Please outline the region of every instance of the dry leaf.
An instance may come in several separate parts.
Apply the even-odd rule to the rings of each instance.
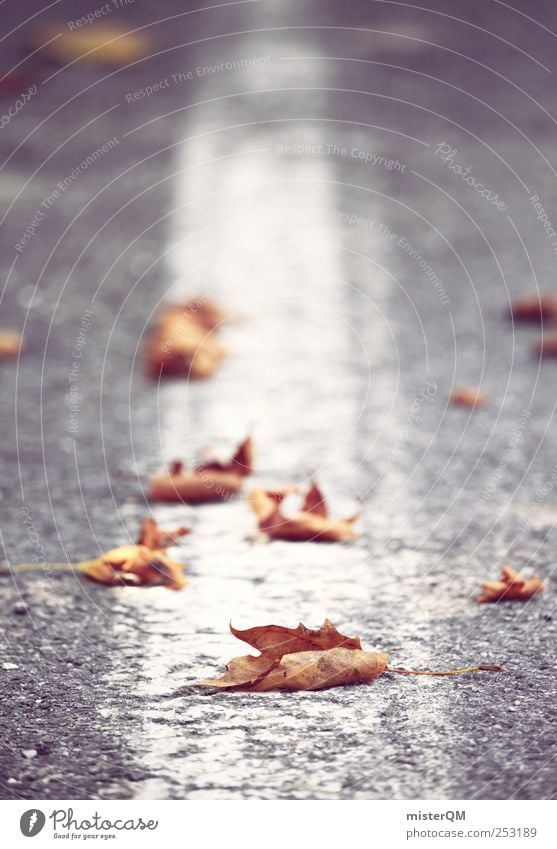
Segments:
[[[249,687],[250,691],[257,692],[272,690],[317,690],[338,686],[370,682],[387,670],[388,655],[384,653],[335,648],[324,651],[310,651],[284,655],[278,664],[269,671],[267,675]]]
[[[226,673],[219,679],[202,681],[198,684],[226,689],[248,689],[252,691],[262,691],[274,689],[292,689],[313,690],[345,684],[360,683],[370,681],[385,671],[388,659],[386,654],[362,651],[359,637],[351,638],[340,634],[329,620],[325,620],[323,626],[317,630],[308,629],[301,623],[294,629],[273,625],[253,628],[241,631],[230,626],[231,632],[239,639],[260,650],[260,656],[246,656],[235,658],[228,664]]]
[[[152,586],[157,585],[163,585],[175,590],[182,589],[187,582],[182,573],[184,566],[180,563],[171,561],[162,550],[158,551],[136,544],[131,544],[114,548],[95,560],[78,564],[78,568],[88,577],[98,582],[109,585],[117,585],[126,584]]]
[[[472,387],[462,387],[452,391],[450,395],[450,400],[453,405],[470,408],[483,407],[488,405],[489,400],[487,395]]]
[[[23,346],[22,338],[17,333],[9,331],[0,331],[0,359],[5,359],[17,357]]]
[[[172,463],[168,473],[155,476],[150,480],[150,500],[168,502],[201,503],[205,502],[226,501],[240,491],[244,477],[253,473],[253,446],[251,437],[247,437],[228,463],[221,463],[214,461],[199,465],[192,470],[185,469],[180,461]]]
[[[273,625],[256,627],[244,630],[236,629],[230,624],[231,633],[237,638],[270,657],[279,658],[286,654],[317,649],[321,650],[339,647],[354,649],[361,649],[361,643],[359,637],[351,638],[339,633],[331,621],[327,619],[319,629],[314,630],[306,628],[301,622],[295,629]]]
[[[524,578],[517,572],[509,566],[502,567],[502,575],[501,580],[482,583],[483,594],[475,599],[479,603],[487,603],[501,601],[526,601],[543,590],[544,586],[540,578],[536,575],[530,578]]]
[[[259,529],[272,538],[291,541],[319,541],[330,542],[351,540],[357,537],[354,525],[358,515],[342,521],[329,518],[326,502],[318,486],[312,482],[306,495],[300,514],[293,518],[286,517],[281,510],[281,505],[286,495],[295,490],[292,486],[276,490],[267,490],[260,488],[252,490],[248,497],[248,502],[258,518]]]
[[[538,356],[552,358],[557,356],[557,334],[553,333],[546,336],[541,340],[533,345],[534,353]]]
[[[217,337],[217,329],[226,316],[213,301],[199,299],[186,302],[182,305],[168,305],[162,309],[149,336],[146,347],[146,374],[155,380],[161,377],[182,377],[192,379],[207,379],[227,356]]]
[[[153,550],[164,549],[179,544],[178,539],[190,533],[189,529],[185,527],[180,527],[172,531],[165,531],[160,528],[154,519],[149,517],[143,520],[141,525],[137,543],[140,545],[144,545]]]
[[[182,573],[184,568],[183,564],[169,559],[164,550],[167,546],[176,545],[176,538],[189,533],[188,529],[180,528],[171,532],[162,531],[152,519],[147,519],[142,523],[138,543],[120,546],[111,550],[94,560],[77,564],[77,568],[92,580],[109,585],[129,584],[150,586],[163,585],[171,589],[178,590],[183,588],[187,582]]]
[[[227,665],[226,671],[219,679],[208,679],[197,682],[196,686],[207,686],[227,691],[240,690],[254,692],[273,690],[318,690],[336,686],[370,682],[385,672],[420,675],[452,675],[481,670],[500,671],[500,666],[476,666],[465,669],[439,672],[392,669],[388,667],[388,657],[387,653],[363,651],[358,637],[351,638],[340,634],[328,619],[319,630],[311,630],[300,624],[294,629],[274,625],[258,627],[240,631],[230,626],[231,632],[238,638],[261,651],[259,656],[248,655],[235,658]]]
[[[553,294],[541,294],[527,297],[514,301],[511,306],[510,315],[516,321],[533,322],[552,321],[557,320],[557,295]]]
[[[90,65],[104,67],[124,67],[148,54],[151,42],[140,32],[129,33],[126,28],[102,23],[94,23],[80,29],[68,30],[65,24],[43,27],[35,33],[34,45],[40,47],[43,54],[60,65],[65,65],[79,59]]]

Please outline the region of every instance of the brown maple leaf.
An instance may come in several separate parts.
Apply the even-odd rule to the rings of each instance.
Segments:
[[[230,624],[230,631],[235,637],[268,656],[274,658],[279,658],[286,654],[316,649],[328,649],[338,647],[343,647],[353,649],[361,649],[360,637],[348,637],[339,633],[331,621],[327,619],[319,629],[309,629],[301,623],[294,629],[275,625],[261,626],[243,630],[236,629]]]
[[[227,689],[248,689],[252,691],[260,691],[274,689],[320,689],[341,684],[356,683],[370,680],[383,672],[387,663],[387,654],[362,651],[359,638],[346,637],[339,632],[328,619],[319,630],[308,629],[301,623],[294,629],[274,625],[258,627],[245,630],[230,629],[234,636],[259,650],[261,654],[257,657],[249,655],[235,658],[228,664],[226,673],[219,679],[202,681],[198,684]]]
[[[77,564],[77,568],[90,578],[98,582],[109,585],[118,585],[125,584],[151,586],[162,585],[174,590],[182,589],[187,583],[182,573],[184,568],[184,564],[170,560],[162,550],[158,551],[136,543],[117,547],[107,552],[97,559]]]
[[[315,483],[311,483],[305,497],[301,512],[296,517],[290,518],[284,515],[281,509],[281,504],[287,494],[297,490],[294,486],[276,490],[254,489],[249,494],[248,501],[258,520],[260,530],[271,538],[292,541],[316,541],[331,542],[352,540],[358,536],[353,526],[358,517],[357,515],[345,520],[337,520],[329,518],[326,502],[319,488]]]
[[[363,651],[358,637],[353,638],[342,635],[328,619],[319,630],[309,630],[300,623],[295,630],[275,625],[258,627],[240,631],[231,627],[232,634],[261,651],[259,656],[248,655],[235,658],[227,664],[226,672],[219,679],[208,679],[197,682],[195,686],[206,686],[227,691],[240,690],[254,692],[273,690],[318,690],[336,686],[370,682],[386,672],[421,675],[451,675],[480,670],[501,671],[501,666],[479,666],[445,672],[420,671],[401,669],[389,669],[387,653]]]
[[[17,357],[23,346],[22,339],[17,333],[9,331],[0,331],[0,359],[8,359]]]
[[[45,568],[48,572],[59,571],[79,571],[94,581],[104,584],[114,586],[125,584],[149,586],[162,585],[174,590],[182,589],[187,583],[182,573],[185,567],[182,563],[173,561],[167,556],[164,549],[169,546],[177,544],[177,538],[189,533],[188,529],[182,528],[167,532],[159,528],[154,520],[146,518],[141,525],[138,543],[119,546],[92,560],[75,563],[46,563],[18,564],[9,568],[0,568],[0,575],[12,575],[20,573],[40,571]]]
[[[226,352],[218,340],[217,331],[226,316],[214,302],[200,299],[187,302],[181,305],[167,305],[160,312],[146,344],[146,374],[155,380],[161,377],[182,377],[192,379],[205,379],[210,377],[226,356]]]
[[[150,48],[150,42],[141,32],[130,32],[123,26],[96,22],[81,29],[68,30],[65,24],[43,26],[36,30],[33,41],[34,45],[40,48],[42,54],[62,66],[80,60],[89,65],[103,67],[123,67],[146,56]]]
[[[247,437],[241,444],[232,458],[226,463],[211,461],[198,465],[192,470],[185,469],[180,461],[173,462],[167,473],[154,476],[151,480],[149,498],[154,501],[196,503],[226,501],[240,491],[244,477],[253,473],[253,445],[251,437]]]
[[[147,518],[142,523],[137,544],[128,544],[114,548],[94,560],[77,564],[77,568],[91,579],[104,584],[113,585],[129,584],[150,586],[162,585],[175,590],[183,588],[187,582],[182,573],[184,568],[183,564],[169,559],[163,549],[177,544],[176,539],[187,534],[189,530],[183,527],[168,532],[161,529],[152,518]]]
[[[453,405],[470,408],[483,407],[488,405],[489,400],[487,395],[472,387],[461,387],[453,390],[450,395],[450,400]]]
[[[515,321],[532,322],[553,321],[557,320],[557,294],[538,294],[518,299],[511,304],[510,315]]]
[[[475,600],[479,603],[487,603],[501,601],[525,601],[531,598],[538,593],[543,591],[544,585],[540,578],[536,574],[530,578],[525,578],[509,566],[502,567],[502,576],[500,580],[482,583],[481,586],[484,592]]]

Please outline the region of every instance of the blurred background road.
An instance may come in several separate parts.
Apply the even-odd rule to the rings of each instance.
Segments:
[[[518,328],[504,317],[513,296],[554,289],[557,256],[535,203],[557,224],[555,48],[557,13],[552,2],[345,2],[309,0],[251,0],[202,6],[177,0],[112,2],[98,17],[148,38],[146,56],[119,68],[53,62],[36,47],[75,30],[71,24],[103,6],[102,2],[3,3],[1,76],[18,66],[22,84],[1,87],[1,230],[0,327],[22,332],[27,347],[19,360],[0,363],[1,538],[4,564],[87,559],[135,537],[140,520],[151,512],[163,526],[191,525],[182,551],[191,581],[183,592],[101,587],[66,574],[1,578],[0,716],[3,733],[0,776],[2,798],[553,798],[556,790],[555,710],[556,364],[531,352],[541,328]],[[370,647],[388,651],[394,666],[445,668],[504,662],[506,674],[434,679],[385,676],[371,685],[309,693],[203,695],[183,687],[201,677],[214,677],[241,648],[227,626],[320,624],[326,616]],[[211,443],[229,450],[250,431],[255,439],[259,485],[284,485],[317,477],[339,517],[362,505],[361,537],[351,545],[256,543],[254,517],[244,501],[198,507],[149,505],[145,494],[149,475]],[[222,336],[232,355],[212,380],[151,384],[144,378],[140,347],[160,303],[208,293],[231,311]],[[546,579],[546,593],[525,604],[475,605],[479,581],[496,577],[505,562]],[[472,411],[447,404],[452,387],[475,386],[490,395],[487,409]],[[37,89],[13,116],[13,103],[32,86]],[[71,415],[70,386],[80,409]],[[78,348],[77,380],[69,381]]]

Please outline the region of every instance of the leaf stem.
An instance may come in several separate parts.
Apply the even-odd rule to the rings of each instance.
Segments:
[[[79,564],[75,564],[64,562],[57,563],[32,563],[18,564],[11,567],[0,567],[0,576],[8,576],[21,573],[41,571],[45,572],[58,570],[63,571],[63,570],[70,571],[79,568]]]
[[[441,676],[457,675],[479,671],[504,671],[505,667],[501,665],[478,665],[455,670],[445,671],[411,670],[400,668],[395,668],[387,667],[385,671],[393,673],[412,675]]]

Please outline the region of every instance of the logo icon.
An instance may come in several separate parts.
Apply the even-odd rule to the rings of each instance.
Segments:
[[[20,819],[20,829],[23,835],[30,837],[38,835],[45,825],[46,819],[45,815],[40,809],[30,809],[23,813]]]

